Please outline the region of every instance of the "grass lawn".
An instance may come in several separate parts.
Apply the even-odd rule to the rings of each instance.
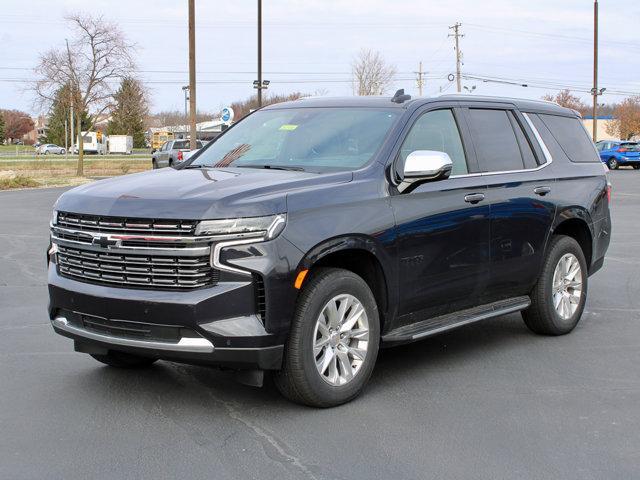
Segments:
[[[12,155],[10,154],[16,155],[31,154],[35,152],[35,148],[33,146],[25,145],[0,145],[0,155],[4,156],[5,155]]]
[[[63,157],[53,156],[48,156],[35,159],[24,159],[16,160],[0,159],[0,172],[10,171],[17,175],[12,179],[4,179],[6,186],[2,189],[38,186],[42,187],[53,186],[78,185],[102,177],[109,177],[144,171],[152,168],[150,157],[141,158],[123,157],[112,157],[84,158],[84,177],[76,177],[77,159],[67,160]],[[27,185],[28,179],[36,183]],[[17,183],[10,181],[20,179]]]

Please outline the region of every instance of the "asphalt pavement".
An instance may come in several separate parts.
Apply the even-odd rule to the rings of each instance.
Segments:
[[[272,386],[257,389],[236,384],[230,374],[213,369],[159,362],[147,370],[125,371],[105,367],[84,354],[74,353],[72,341],[54,334],[48,320],[45,256],[51,207],[63,189],[0,192],[0,479],[326,479],[590,479],[632,479],[640,476],[640,170],[612,171],[612,241],[604,268],[590,279],[586,312],[573,334],[553,338],[536,336],[526,329],[518,313],[462,328],[412,345],[382,351],[369,386],[361,397],[339,408],[320,410],[294,405],[281,398]]]

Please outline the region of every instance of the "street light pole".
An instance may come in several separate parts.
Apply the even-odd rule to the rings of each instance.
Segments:
[[[194,151],[197,147],[197,143],[196,139],[197,135],[196,124],[196,78],[195,39],[195,0],[188,0],[189,11],[188,15],[189,29],[189,92],[190,136],[190,149]]]
[[[258,16],[257,21],[257,32],[258,36],[257,41],[257,46],[258,52],[257,59],[258,63],[257,68],[258,83],[257,96],[257,100],[258,108],[262,107],[262,83],[263,85],[262,76],[262,0],[257,0],[257,12]]]
[[[185,123],[186,125],[189,121],[188,116],[188,107],[189,93],[188,95],[189,90],[189,86],[183,86],[182,89],[184,93],[184,111]]]

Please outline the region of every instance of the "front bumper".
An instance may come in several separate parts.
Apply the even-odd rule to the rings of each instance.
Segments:
[[[81,282],[59,275],[55,264],[50,261],[48,275],[50,300],[49,315],[55,332],[76,341],[76,350],[92,353],[98,349],[121,351],[149,357],[192,364],[211,365],[236,369],[277,369],[281,367],[284,335],[267,332],[255,309],[255,293],[252,279],[222,282],[215,286],[189,291],[164,291],[120,288]],[[161,338],[152,333],[154,329],[174,332],[170,338]]]

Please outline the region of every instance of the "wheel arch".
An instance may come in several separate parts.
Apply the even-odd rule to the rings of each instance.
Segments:
[[[584,254],[589,270],[591,269],[593,258],[593,253],[594,235],[592,225],[591,218],[588,212],[581,208],[570,208],[559,214],[552,230],[552,235],[565,235],[574,239],[580,246]]]
[[[310,270],[308,278],[313,274],[314,268],[327,267],[344,268],[357,274],[368,284],[375,297],[379,309],[381,333],[383,332],[385,323],[390,316],[391,306],[397,303],[390,281],[393,277],[393,273],[390,259],[384,249],[373,238],[363,235],[346,235],[327,240],[315,246],[301,260],[298,270]]]

